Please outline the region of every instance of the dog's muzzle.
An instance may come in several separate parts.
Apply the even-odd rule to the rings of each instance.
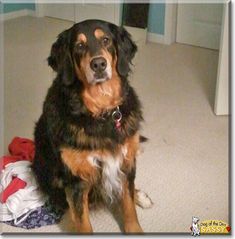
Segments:
[[[97,83],[102,82],[111,78],[111,74],[112,74],[110,65],[104,57],[100,56],[92,59],[90,63],[90,68],[93,72],[93,78],[92,83]]]
[[[96,73],[100,73],[104,72],[107,66],[107,62],[105,58],[103,57],[95,57],[97,58],[93,58],[90,63],[90,66],[92,70]]]

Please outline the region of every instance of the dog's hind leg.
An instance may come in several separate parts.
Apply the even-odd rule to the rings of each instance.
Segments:
[[[134,198],[135,196],[135,201],[136,205],[137,205],[142,208],[144,209],[151,208],[153,205],[153,203],[151,199],[145,192],[138,189],[135,189],[135,193]]]

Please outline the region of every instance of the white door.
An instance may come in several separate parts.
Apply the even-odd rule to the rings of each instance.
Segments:
[[[43,4],[43,9],[42,7],[43,14],[41,15],[45,16],[62,19],[64,20],[75,21],[75,4]]]
[[[206,4],[202,3],[200,4],[178,4],[177,21],[177,31],[176,40],[177,42],[192,45],[214,49],[219,49],[220,45],[221,24],[222,20],[223,8],[223,4]]]
[[[39,16],[45,16],[57,18],[71,21],[78,22],[88,19],[99,19],[111,22],[120,25],[120,4],[118,3],[114,4],[106,3],[89,4],[81,3],[72,4],[70,3],[68,4],[37,4],[37,8],[39,12],[36,14]]]
[[[120,25],[120,4],[100,3],[94,4],[96,3],[88,4],[75,4],[75,22],[79,22],[88,19],[99,19],[114,23],[118,25]]]
[[[218,66],[217,83],[216,87],[215,104],[214,110],[216,115],[226,115],[230,113],[229,110],[229,29],[229,20],[228,22],[229,17],[228,4],[225,5],[222,24],[221,42],[220,46],[219,61]]]

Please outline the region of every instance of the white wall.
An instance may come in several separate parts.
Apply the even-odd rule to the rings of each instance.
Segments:
[[[228,31],[229,25],[228,27],[229,21],[228,23],[229,16],[228,5],[227,3],[224,9],[224,10],[222,26],[223,26],[221,35],[220,50],[219,57],[219,61],[217,77],[216,93],[215,100],[215,105],[214,110],[216,115],[225,115],[229,114],[229,29]]]
[[[59,20],[55,21],[49,18],[43,18],[25,17],[4,22],[4,52],[5,50],[4,59],[4,94],[5,92],[4,101],[4,129],[5,127],[4,137],[5,141],[4,146],[5,153],[7,153],[7,146],[15,136],[33,138],[35,123],[38,119],[42,111],[42,105],[49,86],[51,85],[53,76],[52,71],[47,65],[47,58],[49,54],[52,43],[56,40],[58,33],[70,27],[73,23],[61,21]]]

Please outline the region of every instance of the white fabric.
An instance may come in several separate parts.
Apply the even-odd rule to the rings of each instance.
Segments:
[[[46,199],[39,190],[33,173],[31,167],[31,162],[27,161],[19,161],[14,163],[9,163],[1,173],[0,180],[1,178],[1,183],[0,192],[2,192],[9,184],[12,181],[12,177],[15,176],[26,182],[27,184],[25,188],[19,190],[13,194],[9,196],[5,203],[0,203],[1,208],[0,211],[0,221],[9,221],[14,219],[16,225],[25,219],[32,210],[45,204]],[[19,221],[16,219],[25,214],[25,216]]]

